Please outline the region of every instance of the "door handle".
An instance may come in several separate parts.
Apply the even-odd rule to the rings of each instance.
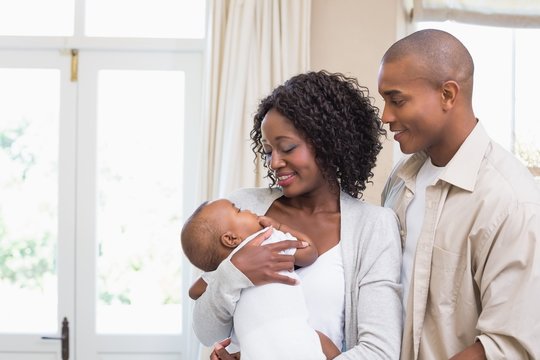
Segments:
[[[54,337],[42,336],[41,339],[46,340],[61,340],[61,344],[62,360],[69,360],[69,325],[68,321],[66,317],[65,316],[62,323],[62,327],[61,336],[59,337]]]

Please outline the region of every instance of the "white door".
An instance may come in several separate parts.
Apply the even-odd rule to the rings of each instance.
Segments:
[[[182,268],[183,263],[178,236],[183,219],[183,208],[193,207],[197,177],[184,175],[197,173],[197,144],[200,134],[202,55],[164,52],[138,53],[127,51],[103,51],[81,50],[74,65],[69,51],[0,51],[0,176],[0,360],[45,359],[187,359],[188,313],[183,287],[189,276]],[[67,322],[69,339],[61,340],[63,319]],[[77,70],[78,79],[71,82],[71,69]]]
[[[60,340],[41,340],[44,335],[59,337],[61,330],[59,326],[63,318],[74,319],[75,269],[75,154],[76,108],[77,86],[69,80],[70,58],[57,51],[0,51],[0,165],[0,360],[35,359],[61,359]]]
[[[195,171],[197,164],[196,148],[201,105],[201,60],[198,56],[178,54],[135,54],[128,52],[100,52],[88,50],[79,52],[79,94],[78,125],[77,177],[76,320],[76,359],[83,359],[140,359],[178,359],[183,347],[181,333],[186,327],[182,322],[182,293],[181,264],[183,260],[179,244],[179,231],[182,221],[182,204],[192,204],[195,198],[196,179],[183,173]]]

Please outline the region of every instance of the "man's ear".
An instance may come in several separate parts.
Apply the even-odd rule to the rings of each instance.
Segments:
[[[220,240],[221,244],[226,247],[231,248],[235,248],[242,240],[241,238],[234,233],[230,231],[228,231],[221,235]]]
[[[442,86],[441,98],[442,102],[443,110],[447,111],[453,107],[454,105],[460,90],[460,87],[458,83],[452,80],[445,82]]]

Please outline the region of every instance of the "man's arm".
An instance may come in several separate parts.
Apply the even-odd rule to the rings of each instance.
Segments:
[[[477,341],[476,343],[466,348],[462,351],[460,353],[456,354],[449,359],[451,360],[485,360],[487,359],[485,353],[484,348],[480,341]]]
[[[482,260],[483,271],[478,282],[482,309],[476,327],[479,332],[477,339],[483,347],[487,358],[512,359],[540,358],[540,326],[540,309],[537,305],[537,301],[540,297],[540,259],[540,203],[532,201],[512,204],[505,210],[507,217],[501,217],[500,225],[493,231],[493,239],[485,251],[485,256]]]

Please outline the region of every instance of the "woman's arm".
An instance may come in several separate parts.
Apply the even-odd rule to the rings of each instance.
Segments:
[[[260,224],[264,227],[272,226],[276,229],[281,231],[284,233],[288,233],[295,237],[297,241],[304,242],[308,245],[297,249],[294,255],[294,262],[295,266],[304,267],[310,265],[314,263],[318,257],[318,252],[317,248],[313,244],[310,238],[306,235],[298,231],[292,229],[288,226],[284,224],[280,224],[273,219],[269,217],[265,216],[260,216],[259,219]]]
[[[300,241],[285,240],[277,243],[260,246],[261,243],[271,235],[271,229],[259,235],[243,247],[230,258],[223,261],[213,273],[206,290],[195,302],[193,316],[193,329],[200,342],[207,346],[211,345],[230,336],[232,328],[232,320],[236,304],[240,296],[242,289],[252,286],[275,282],[294,285],[295,281],[290,277],[279,274],[279,271],[292,269],[294,265],[294,256],[279,254],[282,250],[294,247],[298,248],[303,246]]]
[[[211,346],[218,341],[222,340],[230,336],[232,329],[232,318],[236,304],[240,296],[242,289],[253,286],[250,280],[243,274],[227,259],[221,263],[208,280],[207,290],[194,302],[192,327],[200,342],[206,346]]]

